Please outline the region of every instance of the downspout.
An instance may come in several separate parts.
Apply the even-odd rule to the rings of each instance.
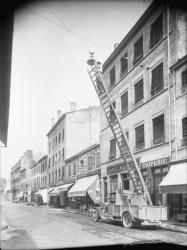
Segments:
[[[168,123],[169,129],[168,128],[169,132],[169,155],[171,161],[172,151],[172,146],[171,139],[172,141],[171,134],[171,102],[170,85],[170,44],[169,23],[170,22],[169,15],[170,14],[169,11],[169,7],[167,4],[167,46],[168,44],[167,48],[168,58],[167,66],[168,88],[168,114],[169,118],[168,121],[169,125]]]
[[[174,134],[175,146],[175,160],[178,160],[178,156],[177,145],[177,126],[176,111],[176,83],[175,70],[173,70],[172,77],[173,75],[173,79],[174,93],[174,122],[175,122],[174,126],[174,130],[175,136]]]

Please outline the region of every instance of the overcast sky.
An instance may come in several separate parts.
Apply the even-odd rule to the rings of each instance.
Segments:
[[[24,6],[15,13],[14,24],[13,44],[10,105],[8,140],[8,144],[7,148],[2,148],[2,177],[10,179],[10,169],[19,159],[27,149],[32,149],[34,153],[41,151],[47,154],[47,139],[46,135],[51,126],[51,118],[57,118],[57,110],[61,110],[62,113],[69,111],[69,105],[71,101],[76,102],[78,109],[85,108],[91,105],[99,105],[99,102],[88,75],[86,62],[89,56],[88,51],[95,51],[97,60],[104,62],[114,49],[114,44],[119,43],[132,27],[151,2],[149,0],[125,1],[108,1],[42,1],[42,3],[35,2],[31,5]]]

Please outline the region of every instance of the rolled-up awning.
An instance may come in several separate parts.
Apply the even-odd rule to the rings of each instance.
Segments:
[[[82,197],[86,196],[86,194],[89,188],[92,188],[93,190],[92,184],[94,184],[99,177],[98,175],[92,175],[94,176],[90,176],[78,179],[74,186],[70,189],[68,193],[68,197],[73,197],[80,196],[78,197],[82,196]]]
[[[52,196],[60,195],[58,194],[62,191],[66,191],[70,188],[69,187],[73,185],[75,183],[68,183],[70,184],[66,184],[55,187],[50,193],[51,197]]]
[[[159,185],[159,189],[161,193],[187,193],[187,162],[183,163],[179,163],[171,166],[168,173]]]

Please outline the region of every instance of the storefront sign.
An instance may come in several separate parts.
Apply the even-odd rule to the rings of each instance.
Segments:
[[[167,165],[169,162],[169,157],[164,157],[166,158],[163,158],[156,160],[151,161],[143,163],[141,163],[141,169],[152,168],[163,165]]]
[[[124,172],[126,169],[125,164],[122,164],[114,166],[109,166],[107,169],[107,175],[116,174],[117,173]]]

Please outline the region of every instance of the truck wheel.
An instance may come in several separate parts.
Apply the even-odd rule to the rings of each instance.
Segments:
[[[132,228],[133,226],[133,221],[131,216],[130,213],[127,212],[123,214],[122,221],[124,227],[127,228]]]
[[[99,216],[98,210],[97,209],[93,209],[92,216],[92,220],[96,222],[98,221],[100,217]]]

